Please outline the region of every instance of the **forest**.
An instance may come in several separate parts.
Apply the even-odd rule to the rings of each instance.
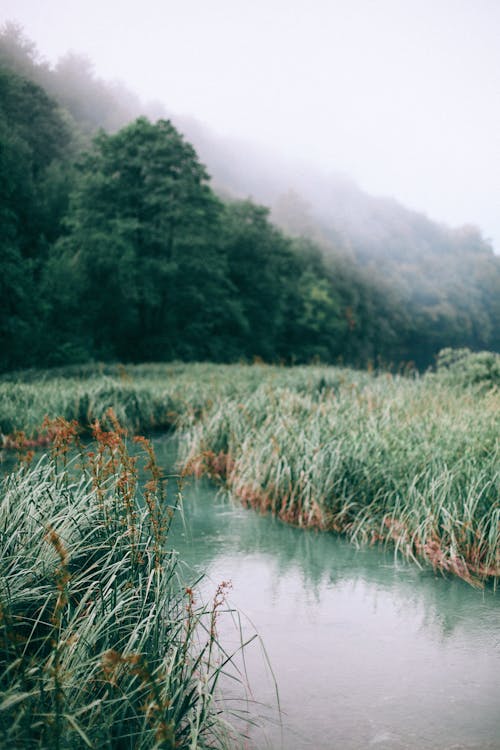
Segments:
[[[448,229],[398,205],[371,198],[352,188],[330,187],[331,211],[326,204],[309,209],[307,199],[291,190],[269,200],[269,208],[243,196],[245,173],[235,179],[238,157],[221,172],[222,149],[201,147],[217,173],[214,185],[196,150],[158,105],[143,106],[127,89],[97,79],[89,62],[71,53],[50,68],[18,26],[6,23],[0,35],[0,210],[3,233],[0,239],[0,371],[96,361],[262,361],[287,364],[317,362],[426,369],[444,346],[499,350],[500,261],[475,228]],[[342,223],[339,206],[350,201],[360,219]],[[249,169],[249,189],[255,176]]]

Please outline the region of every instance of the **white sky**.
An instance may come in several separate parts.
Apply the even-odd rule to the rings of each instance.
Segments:
[[[99,76],[106,79],[119,78],[144,98],[162,100],[171,112],[196,116],[218,132],[273,146],[278,153],[351,175],[362,187],[375,194],[391,195],[409,206],[454,225],[476,223],[500,252],[500,0],[139,0],[0,0],[0,21],[17,20],[47,59],[53,61],[69,50],[88,54]]]

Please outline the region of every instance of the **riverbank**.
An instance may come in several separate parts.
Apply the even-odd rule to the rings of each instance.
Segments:
[[[447,353],[437,373],[405,377],[328,367],[279,368],[267,366],[174,364],[75,370],[64,373],[32,373],[14,382],[0,382],[0,429],[14,445],[47,440],[47,432],[39,429],[46,412],[88,425],[112,406],[121,421],[133,432],[175,428],[179,433],[183,471],[208,475],[223,481],[241,501],[261,511],[270,511],[286,522],[341,532],[357,544],[387,543],[411,560],[458,576],[475,585],[500,576],[500,445],[500,397],[496,382],[500,370],[498,354]]]
[[[206,575],[206,590],[219,580],[231,579],[230,603],[242,613],[244,633],[259,632],[278,686],[283,726],[277,726],[268,707],[275,705],[275,692],[257,641],[245,651],[245,663],[252,694],[259,703],[251,709],[254,714],[260,709],[269,717],[262,730],[252,729],[250,747],[260,750],[359,750],[376,747],[393,750],[498,750],[500,671],[498,637],[500,622],[500,598],[490,585],[479,591],[455,576],[435,575],[429,566],[420,569],[381,545],[357,547],[340,535],[299,528],[241,506],[209,481],[186,478],[183,484],[184,518],[174,522],[170,538],[184,561]],[[159,437],[154,442],[162,465],[169,465],[171,439]],[[235,633],[224,629],[219,633],[223,643],[230,642]]]

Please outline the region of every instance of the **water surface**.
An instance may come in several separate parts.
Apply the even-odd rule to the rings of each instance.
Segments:
[[[246,727],[254,750],[500,750],[500,591],[476,590],[456,578],[446,578],[396,559],[391,552],[378,548],[357,549],[337,535],[297,529],[232,503],[209,482],[188,480],[183,485],[184,517],[175,518],[170,541],[190,570],[185,573],[189,581],[193,570],[206,575],[201,585],[204,600],[211,598],[220,582],[231,580],[230,603],[242,613],[243,636],[250,637],[257,630],[266,650],[255,639],[245,651],[245,663],[254,701],[248,705],[252,717],[269,717],[265,730]],[[228,649],[238,649],[240,634],[229,616],[219,622],[220,637]],[[154,440],[160,462],[169,470],[175,459],[175,442],[166,436]],[[279,690],[282,723],[277,722],[276,688],[267,658],[271,665]],[[230,684],[225,685],[227,704],[242,691]],[[178,489],[174,476],[168,481],[171,494]],[[8,457],[1,469],[11,468]]]
[[[254,730],[252,747],[291,750],[360,750],[367,747],[383,750],[491,750],[500,748],[500,592],[476,590],[458,579],[447,578],[394,559],[390,552],[379,549],[357,549],[336,535],[296,529],[231,503],[208,482],[190,481],[183,486],[185,521],[176,520],[171,541],[188,564],[208,577],[202,585],[207,598],[221,581],[232,580],[230,602],[244,614],[246,635],[256,628],[263,641],[278,684],[283,727],[269,725],[265,734]],[[274,684],[260,646],[256,641],[246,649],[246,666],[255,701],[275,705]],[[225,624],[221,635],[229,646],[238,640],[232,624]],[[156,443],[161,456],[171,450],[161,440]],[[251,711],[265,714],[256,702]]]

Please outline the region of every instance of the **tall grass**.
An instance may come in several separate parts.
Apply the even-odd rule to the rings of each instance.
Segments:
[[[211,606],[197,605],[192,587],[182,582],[176,554],[168,544],[169,527],[177,502],[167,499],[164,480],[148,440],[140,439],[149,479],[141,496],[138,491],[138,459],[128,452],[123,431],[112,412],[110,429],[94,424],[95,445],[84,450],[78,443],[76,426],[60,418],[46,425],[52,436],[53,456],[10,475],[3,482],[0,498],[0,746],[11,748],[190,748],[238,748],[239,740],[225,720],[217,702],[217,682],[231,660],[217,644],[217,619],[224,604],[224,585],[218,588]]]
[[[30,437],[36,436],[45,416],[60,416],[70,421],[75,420],[87,427],[96,419],[102,419],[109,407],[113,408],[122,425],[133,432],[175,428],[180,418],[198,418],[203,410],[210,407],[216,397],[242,397],[254,392],[264,381],[274,387],[286,387],[302,392],[318,391],[347,382],[355,384],[370,380],[369,374],[340,368],[300,367],[290,369],[260,365],[249,366],[243,365],[176,364],[154,364],[123,366],[70,367],[66,370],[46,371],[29,371],[0,378],[0,432],[4,437],[22,429]]]
[[[182,458],[185,472],[206,473],[223,479],[241,501],[262,511],[271,511],[287,522],[343,532],[356,543],[386,543],[413,560],[428,562],[436,569],[448,571],[474,583],[500,576],[500,398],[498,390],[452,385],[448,375],[410,379],[379,377],[355,387],[351,381],[339,387],[307,392],[271,387],[265,384],[244,399],[219,398],[198,420],[185,419]]]
[[[271,366],[154,364],[92,371],[71,371],[70,376],[28,373],[16,383],[6,378],[0,383],[0,429],[7,444],[23,444],[22,436],[15,436],[14,430],[24,429],[35,441],[44,437],[37,430],[45,414],[59,414],[87,425],[112,405],[122,422],[134,431],[174,427],[179,431],[183,467],[186,472],[207,473],[224,480],[235,495],[248,504],[293,523],[342,532],[357,543],[386,543],[419,563],[424,562],[474,583],[500,576],[499,436],[500,432],[499,354],[448,351],[440,355],[437,372],[410,378],[327,367],[280,368]]]

